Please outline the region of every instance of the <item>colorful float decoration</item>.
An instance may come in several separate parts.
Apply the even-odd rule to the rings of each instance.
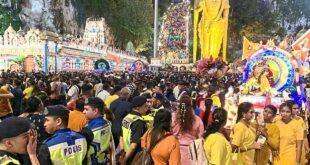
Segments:
[[[306,97],[304,93],[303,82],[305,84],[303,76],[310,71],[303,67],[303,63],[304,63],[310,47],[307,41],[310,41],[310,29],[306,34],[302,36],[302,39],[298,39],[299,46],[293,45],[294,51],[289,52],[288,49],[287,38],[277,46],[276,46],[272,39],[265,44],[251,42],[245,38],[244,40],[243,57],[246,61],[246,65],[244,67],[242,97],[241,95],[238,102],[250,101],[254,106],[256,111],[260,111],[263,110],[264,106],[268,104],[272,104],[278,107],[283,100],[293,99],[300,105],[306,102]],[[284,98],[284,92],[288,94],[289,98]],[[304,51],[307,47],[308,51]]]
[[[94,69],[97,71],[103,72],[104,71],[109,71],[110,69],[110,67],[109,62],[104,59],[100,59],[96,61],[95,64]]]
[[[139,60],[136,61],[127,69],[132,72],[138,72],[136,73],[142,72],[147,70],[147,65],[142,62],[143,61]]]

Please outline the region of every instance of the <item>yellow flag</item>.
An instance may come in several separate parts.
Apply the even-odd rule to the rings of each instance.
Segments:
[[[243,50],[242,59],[244,59],[248,56],[251,56],[256,50],[257,52],[257,48],[259,44],[258,43],[254,43],[250,41],[245,37],[243,37]]]

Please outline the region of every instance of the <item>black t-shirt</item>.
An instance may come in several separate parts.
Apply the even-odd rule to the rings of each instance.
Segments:
[[[130,143],[134,143],[138,144],[136,149],[132,156],[127,160],[127,164],[131,164],[131,163],[137,152],[141,151],[140,139],[144,134],[147,130],[147,126],[145,121],[141,120],[136,120],[138,121],[133,122],[130,127],[131,131]],[[139,116],[141,116],[142,115],[137,112],[133,111],[132,110],[131,114]]]
[[[136,120],[138,121],[133,122],[131,126],[131,137],[130,139],[131,143],[135,143],[139,145],[138,146],[140,146],[139,143],[140,145],[140,139],[144,134],[147,130],[147,126],[145,121],[141,120]],[[132,111],[131,114],[139,116],[141,116],[138,112]]]
[[[12,159],[14,159],[20,162],[20,161],[17,155],[11,153],[3,150],[0,150],[0,157],[1,158],[5,156],[7,156],[11,158]],[[12,163],[7,164],[10,165],[17,165],[19,164]],[[1,163],[1,159],[0,159],[0,163]]]
[[[46,133],[44,126],[44,116],[40,114],[31,114],[27,117],[35,126],[36,131],[37,129],[38,137],[38,142],[41,143],[49,137],[50,135]]]

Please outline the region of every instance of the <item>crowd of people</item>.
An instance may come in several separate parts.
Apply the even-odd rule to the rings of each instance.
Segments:
[[[189,58],[187,50],[187,33],[186,26],[187,28],[188,18],[189,2],[180,2],[182,3],[177,3],[170,6],[166,14],[166,17],[163,23],[162,30],[160,38],[160,42],[161,44],[159,47],[159,51],[161,56],[165,59],[167,63],[188,63]]]
[[[143,158],[139,157],[144,150],[148,151],[152,160],[155,165],[171,164],[176,165],[204,164],[227,165],[235,164],[262,165],[271,164],[288,165],[307,164],[309,156],[308,131],[308,117],[303,114],[300,106],[292,100],[283,101],[279,109],[272,105],[266,105],[262,113],[256,112],[253,105],[249,102],[238,103],[238,96],[242,92],[238,89],[242,82],[242,75],[228,72],[224,74],[205,78],[190,72],[178,72],[164,71],[155,73],[149,72],[138,73],[118,72],[103,73],[99,72],[63,72],[46,74],[42,72],[31,73],[3,71],[0,76],[0,164],[136,164]],[[238,111],[233,115],[228,105],[234,105]],[[234,98],[233,102],[228,101],[230,97]]]

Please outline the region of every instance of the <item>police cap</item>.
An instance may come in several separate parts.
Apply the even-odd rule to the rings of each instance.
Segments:
[[[22,134],[23,133],[27,132],[31,128],[31,124],[29,120],[26,118],[12,117],[11,117],[4,119],[0,124],[0,139],[10,138],[15,137]]]
[[[132,107],[134,108],[139,107],[143,105],[147,102],[147,98],[143,96],[137,96],[133,98],[132,103]]]
[[[159,100],[163,100],[164,97],[161,93],[155,92],[152,94],[152,97]]]

